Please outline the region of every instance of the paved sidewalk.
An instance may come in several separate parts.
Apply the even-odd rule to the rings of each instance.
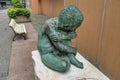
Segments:
[[[20,38],[16,40],[12,43],[12,51],[11,55],[10,64],[9,71],[8,80],[34,80],[34,73],[33,62],[31,53],[32,51],[37,49],[37,33],[33,27],[31,23],[26,23],[25,26],[26,24],[26,29],[28,33],[27,34],[28,39],[26,40],[25,40],[21,38],[20,40]]]
[[[33,61],[32,63],[31,52],[32,50],[36,50],[37,48],[37,32],[36,31],[38,31],[39,31],[39,26],[40,28],[42,24],[43,25],[45,20],[48,19],[46,16],[42,15],[32,15],[32,21],[33,26],[32,26],[31,23],[27,23],[26,26],[28,32],[27,36],[28,34],[28,38],[27,40],[19,39],[13,42],[12,40],[14,35],[13,31],[12,30],[8,25],[9,23],[9,19],[7,15],[7,11],[5,8],[4,10],[0,10],[0,80],[7,80],[7,76],[8,78],[8,80],[35,80],[32,78],[34,78]],[[37,30],[35,31],[34,29],[35,28]],[[8,76],[8,72],[9,70],[9,74]],[[12,49],[12,54],[11,52]],[[10,63],[10,68],[9,66]],[[33,29],[33,27],[34,25],[34,27]],[[10,58],[11,56],[11,60]]]
[[[31,17],[32,21],[31,23],[25,23],[25,26],[28,33],[27,34],[28,39],[26,40],[21,39],[17,39],[13,42],[12,43],[12,51],[10,61],[9,72],[8,76],[8,80],[34,80],[34,72],[33,61],[31,53],[33,50],[37,50],[37,41],[39,28],[44,24],[45,20],[46,20],[49,18],[43,15],[33,15],[32,13]]]
[[[32,23],[36,31],[38,32],[40,28],[45,22],[48,18],[49,19],[50,18],[44,15],[34,14],[31,15]]]
[[[7,80],[7,76],[8,72],[9,64],[11,52],[11,47],[13,35],[14,35],[11,28],[8,26],[9,22],[9,19],[6,12],[6,9],[2,9],[4,10],[0,10],[0,80]]]

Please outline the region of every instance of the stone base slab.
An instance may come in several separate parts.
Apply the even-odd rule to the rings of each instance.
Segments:
[[[42,63],[40,55],[38,51],[39,50],[34,50],[36,51],[32,51],[32,57],[34,61],[34,67],[36,78],[35,76],[36,80],[111,80],[106,76],[94,66],[88,61],[78,53],[77,53],[76,57],[79,61],[83,62],[84,66],[84,69],[80,69],[76,67],[73,65],[71,65],[71,67],[69,71],[65,73],[60,73],[52,70],[48,68]]]
[[[31,22],[31,19],[24,16],[17,16],[15,19],[16,22],[19,23]]]

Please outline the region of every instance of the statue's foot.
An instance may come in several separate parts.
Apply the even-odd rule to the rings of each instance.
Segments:
[[[79,68],[83,69],[84,67],[83,68],[83,63],[77,60],[73,54],[69,54],[71,55],[68,55],[71,63],[72,64]]]

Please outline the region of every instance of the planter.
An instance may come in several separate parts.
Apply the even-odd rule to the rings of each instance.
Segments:
[[[31,22],[31,19],[24,16],[17,16],[15,19],[16,22],[18,23]]]

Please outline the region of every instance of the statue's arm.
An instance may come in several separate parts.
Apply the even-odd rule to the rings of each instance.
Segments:
[[[45,24],[41,27],[40,28],[38,35],[39,38],[37,39],[41,39],[42,37],[42,36],[45,32],[47,25]],[[39,41],[40,40],[38,40],[38,41]]]
[[[41,44],[41,40],[42,40],[45,34],[46,29],[47,25],[45,23],[44,25],[40,27],[40,29],[38,33],[38,45],[37,45],[39,50],[40,50],[40,46],[44,44]]]
[[[57,32],[53,29],[55,28],[49,27],[46,28],[50,28],[46,30],[46,32],[51,42],[55,48],[62,52],[69,53],[77,54],[76,53],[76,49],[74,47],[67,45],[66,45],[62,43],[60,42],[62,41],[57,40],[59,41],[55,41],[52,36],[51,38],[51,36],[56,35],[57,37]]]
[[[59,42],[53,42],[54,46],[60,51],[62,52],[69,53],[76,54],[77,50],[73,47],[68,45],[65,45]]]
[[[61,39],[72,39],[76,38],[77,35],[76,32],[71,32],[64,34],[65,33],[61,34]]]
[[[77,35],[76,32],[63,33],[56,32],[56,34],[53,34],[50,36],[52,40],[53,39],[55,41],[70,40],[76,38]]]

